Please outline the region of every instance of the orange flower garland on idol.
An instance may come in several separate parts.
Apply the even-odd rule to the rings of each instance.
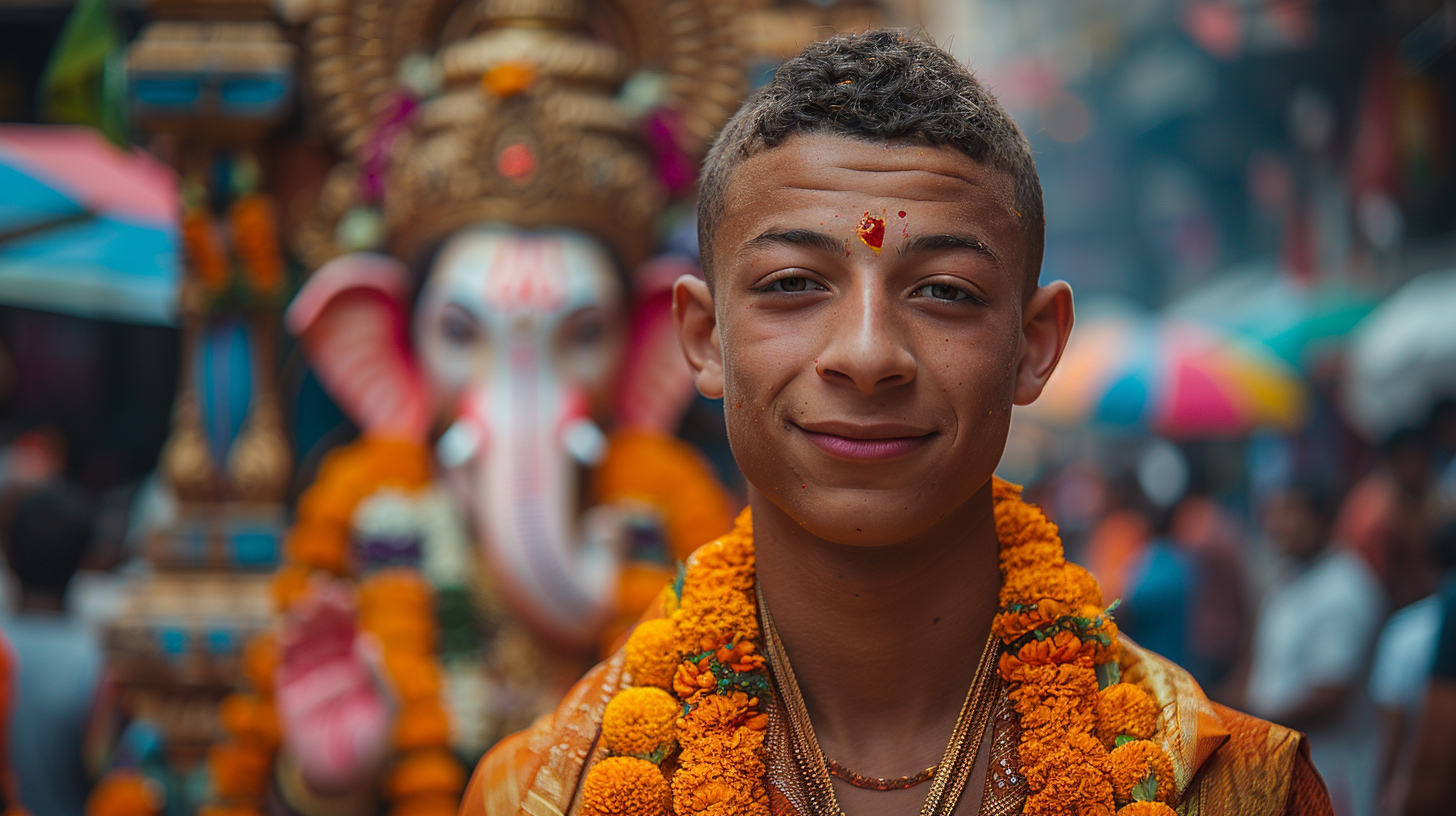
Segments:
[[[624,651],[627,686],[608,704],[601,738],[609,756],[591,768],[583,784],[583,811],[591,816],[721,816],[768,813],[763,741],[768,719],[761,702],[770,690],[759,642],[751,516],[745,509],[732,532],[703,547],[689,563],[679,588],[665,591],[664,603],[671,617],[642,623],[629,637]],[[1153,737],[1159,709],[1144,690],[1118,680],[1116,631],[1091,573],[1065,560],[1057,530],[1039,509],[1021,500],[1020,488],[998,479],[994,482],[995,514],[1003,581],[993,632],[1004,645],[998,668],[1020,721],[1019,760],[1031,791],[1023,811],[1030,816],[1101,814],[1124,816],[1170,816],[1175,787],[1171,762]],[[676,764],[673,772],[674,740],[663,724],[667,708],[658,694],[674,665],[670,683],[683,708],[676,722]]]
[[[450,753],[450,723],[440,701],[441,675],[434,656],[435,626],[432,589],[414,569],[388,569],[363,577],[358,586],[358,620],[360,628],[373,634],[381,644],[384,668],[400,706],[393,737],[397,758],[385,780],[384,791],[392,803],[391,816],[453,816],[465,780],[463,769]],[[321,465],[316,480],[300,499],[297,518],[285,542],[285,561],[274,575],[274,599],[280,613],[289,610],[305,593],[312,573],[346,578],[351,572],[351,530],[354,511],[362,501],[385,487],[414,493],[428,486],[431,477],[429,453],[423,446],[403,440],[366,437],[330,453]],[[243,658],[247,688],[225,698],[218,713],[228,739],[213,748],[209,755],[214,801],[199,816],[253,816],[260,813],[274,756],[280,740],[272,684],[278,656],[271,635],[251,642]]]

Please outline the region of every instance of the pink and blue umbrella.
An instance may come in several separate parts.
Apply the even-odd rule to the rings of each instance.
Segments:
[[[75,126],[0,125],[0,303],[118,321],[170,325],[175,323],[179,269],[177,214],[179,206],[175,175],[169,167],[144,152],[120,150],[91,128]]]

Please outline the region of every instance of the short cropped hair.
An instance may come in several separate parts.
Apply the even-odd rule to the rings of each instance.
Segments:
[[[842,34],[812,45],[777,68],[770,82],[751,95],[717,137],[705,161],[701,177],[697,227],[703,268],[711,280],[714,258],[712,237],[724,213],[728,185],[735,169],[746,160],[799,134],[828,134],[869,140],[913,142],[936,147],[950,145],[972,159],[1007,173],[1014,183],[1014,203],[1027,241],[1028,287],[1034,286],[1040,271],[1044,240],[1044,215],[1042,191],[1030,144],[1019,127],[969,70],[945,51],[904,31],[887,29],[858,34]]]

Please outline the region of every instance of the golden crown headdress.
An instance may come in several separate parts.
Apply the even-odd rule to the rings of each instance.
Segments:
[[[666,198],[641,133],[639,116],[646,107],[671,111],[674,144],[696,161],[745,94],[746,82],[731,5],[714,0],[325,0],[307,34],[307,105],[345,157],[325,182],[315,214],[297,233],[298,248],[311,266],[374,240],[406,262],[454,230],[471,223],[495,219],[524,226],[562,225],[579,228],[604,240],[628,267],[646,258],[652,249],[653,223]]]

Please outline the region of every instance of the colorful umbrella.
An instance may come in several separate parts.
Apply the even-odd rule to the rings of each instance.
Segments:
[[[1315,286],[1301,285],[1273,261],[1248,265],[1219,276],[1212,282],[1182,297],[1164,312],[1171,318],[1204,323],[1259,341],[1285,362],[1307,368],[1318,360],[1322,353],[1342,346],[1349,333],[1379,302],[1378,296],[1352,286],[1332,283]]]
[[[170,325],[175,321],[178,270],[176,178],[170,168],[143,152],[119,150],[92,128],[76,126],[0,125],[0,303],[121,321]]]
[[[1235,436],[1263,427],[1295,428],[1305,417],[1305,393],[1295,371],[1258,345],[1241,341],[1209,327],[1185,321],[1161,320],[1121,313],[1090,317],[1074,330],[1069,346],[1041,399],[1028,412],[1061,424],[1091,423],[1105,426],[1146,429],[1171,437]]]

